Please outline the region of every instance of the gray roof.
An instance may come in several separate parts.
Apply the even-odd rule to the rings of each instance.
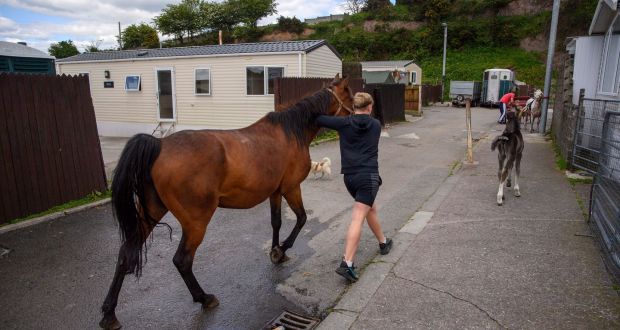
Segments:
[[[12,42],[0,41],[0,56],[22,57],[37,58],[43,58],[54,59],[55,57],[51,56],[44,52],[34,48]]]
[[[324,40],[304,40],[302,41],[289,41],[231,44],[184,47],[147,49],[115,51],[93,52],[89,52],[58,60],[58,63],[92,61],[101,61],[122,60],[150,58],[161,58],[191,56],[211,56],[241,54],[272,53],[292,53],[303,52],[308,53],[326,44],[339,58],[338,52],[328,43]]]
[[[410,64],[414,62],[413,60],[402,60],[398,61],[367,61],[361,62],[362,68],[382,68],[387,67],[391,68],[396,67],[403,67]]]

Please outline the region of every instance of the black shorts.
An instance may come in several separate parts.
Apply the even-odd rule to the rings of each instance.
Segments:
[[[382,179],[378,173],[358,173],[354,174],[344,174],[344,182],[347,189],[356,202],[362,203],[372,207],[379,189],[382,183]]]

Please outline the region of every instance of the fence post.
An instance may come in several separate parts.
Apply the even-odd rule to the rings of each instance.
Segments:
[[[466,105],[466,115],[467,137],[467,162],[470,164],[474,164],[473,155],[473,143],[472,139],[471,116],[471,100],[468,96],[465,101]]]
[[[573,162],[574,156],[576,152],[576,138],[579,126],[580,119],[580,115],[583,109],[583,102],[585,95],[585,89],[581,88],[579,92],[579,99],[577,111],[573,133],[573,137],[571,142],[573,147],[572,149],[572,153],[570,159],[568,163],[572,171],[575,168]]]

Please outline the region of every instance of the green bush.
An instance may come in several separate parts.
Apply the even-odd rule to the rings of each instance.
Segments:
[[[278,29],[281,31],[295,33],[299,34],[303,33],[303,32],[305,28],[305,24],[295,17],[295,16],[291,18],[282,16],[281,15],[278,19]]]

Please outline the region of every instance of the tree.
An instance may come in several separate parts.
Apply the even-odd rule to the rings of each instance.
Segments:
[[[59,41],[61,42],[51,44],[48,50],[49,54],[59,59],[68,57],[76,55],[80,53],[77,48],[74,44],[72,40],[68,40],[66,41]]]
[[[84,51],[87,52],[96,52],[100,51],[99,47],[101,44],[103,40],[99,39],[100,40],[94,40],[89,42],[89,44],[85,47]]]
[[[276,14],[277,12],[275,0],[228,0],[227,5],[232,8],[237,18],[248,27],[256,28],[258,20],[265,17]]]
[[[133,24],[124,29],[122,33],[122,39],[123,49],[140,48],[157,48],[159,45],[159,38],[155,29],[149,25],[145,23],[138,24]]]
[[[206,26],[201,14],[202,0],[184,0],[177,5],[168,4],[166,8],[162,9],[162,13],[154,18],[153,21],[158,30],[163,34],[169,35],[173,35],[182,42],[183,40],[183,36],[186,35],[190,38],[193,38],[194,34],[204,29]]]
[[[391,2],[388,0],[367,0],[366,2],[366,6],[364,7],[364,11],[375,11],[383,9],[391,6]]]
[[[344,3],[344,7],[346,11],[352,14],[356,14],[362,11],[362,10],[366,5],[367,0],[346,0]]]
[[[203,2],[200,9],[202,20],[205,27],[212,30],[232,31],[233,27],[241,22],[239,18],[236,15],[234,8],[227,2],[217,3],[219,2]]]
[[[282,31],[285,31],[299,34],[303,33],[305,27],[304,23],[299,20],[295,16],[291,18],[280,16],[278,19],[278,29]]]

